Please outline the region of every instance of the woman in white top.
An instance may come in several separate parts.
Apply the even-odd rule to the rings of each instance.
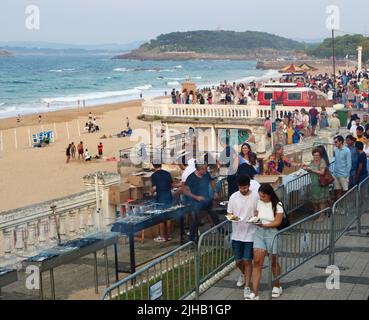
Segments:
[[[259,227],[256,231],[253,246],[254,250],[253,251],[253,291],[249,296],[249,300],[258,300],[259,298],[258,294],[262,269],[264,262],[265,254],[272,254],[272,271],[275,278],[280,274],[280,268],[277,257],[277,238],[274,243],[272,248],[272,242],[274,237],[278,231],[277,227],[281,226],[284,212],[282,204],[271,185],[263,183],[259,189],[259,195],[260,199],[257,205],[257,216],[260,220]],[[277,298],[283,293],[278,279],[274,284],[272,292],[272,297]]]
[[[369,173],[369,158],[368,160],[369,156],[369,135],[366,133],[364,133],[363,144],[364,142],[364,147],[363,151],[364,151],[367,157],[367,167]]]

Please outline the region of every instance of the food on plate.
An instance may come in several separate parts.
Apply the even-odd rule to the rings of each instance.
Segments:
[[[260,223],[260,219],[256,216],[252,217],[246,222],[253,223]]]
[[[240,217],[239,217],[235,215],[231,214],[232,215],[227,215],[227,218],[232,221],[240,221],[241,220]]]

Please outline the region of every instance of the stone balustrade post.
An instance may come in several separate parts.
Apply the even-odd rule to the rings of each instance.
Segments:
[[[66,240],[67,236],[65,225],[66,223],[66,213],[64,212],[59,214],[59,232],[61,240]]]
[[[17,255],[18,254],[22,254],[24,250],[24,234],[25,229],[24,225],[20,225],[22,226],[17,226],[15,230],[16,238],[15,247]]]
[[[69,234],[72,238],[73,237],[77,234],[76,229],[76,217],[77,213],[76,210],[73,210],[69,211]]]
[[[12,245],[13,241],[12,240],[14,232],[14,228],[8,228],[3,230],[4,246],[4,257],[5,259],[9,259],[11,257],[12,251]]]
[[[36,223],[33,221],[32,221],[27,224],[27,234],[28,232],[27,241],[27,250],[28,254],[32,255],[35,252],[36,248],[35,238],[36,232]]]
[[[89,207],[87,207],[79,209],[78,213],[79,221],[79,232],[80,234],[84,234],[86,231],[86,222],[85,224],[86,219],[85,215],[88,216],[87,209]]]
[[[39,234],[38,241],[40,245],[41,246],[45,246],[47,239],[46,235],[47,233],[47,225],[49,221],[48,218],[42,218],[39,222]]]

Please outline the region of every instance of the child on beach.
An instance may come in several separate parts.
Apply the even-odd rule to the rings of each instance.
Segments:
[[[88,149],[86,149],[85,152],[84,156],[85,158],[86,163],[87,161],[91,161],[91,156],[88,151]]]
[[[100,160],[102,158],[103,154],[103,145],[100,141],[100,144],[98,146],[98,153]]]
[[[78,159],[82,158],[83,160],[83,154],[84,150],[83,143],[81,140],[77,147],[78,153]]]
[[[66,149],[66,163],[69,163],[71,155],[71,145],[70,143]]]
[[[72,159],[75,159],[76,149],[76,147],[73,141],[71,144],[71,146],[70,151]]]

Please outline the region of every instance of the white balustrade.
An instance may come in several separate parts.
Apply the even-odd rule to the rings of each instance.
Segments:
[[[259,102],[253,101],[246,105],[203,105],[195,104],[191,105],[185,104],[169,104],[167,99],[162,100],[151,100],[143,105],[143,115],[155,116],[193,118],[219,118],[232,119],[249,118],[253,119],[258,118],[264,118],[271,115],[271,110],[270,106],[259,105]],[[308,111],[310,107],[304,107],[286,106],[276,105],[277,117],[282,117],[289,112],[292,112],[296,109],[300,110],[303,108]],[[317,108],[319,112],[321,108]]]
[[[89,205],[88,209],[88,213],[87,228],[89,232],[94,230],[94,211],[96,211],[97,210],[93,207],[90,207]]]
[[[87,215],[87,212],[86,208],[81,208],[78,210],[79,224],[79,234],[84,234],[86,230],[86,223],[85,223]]]

